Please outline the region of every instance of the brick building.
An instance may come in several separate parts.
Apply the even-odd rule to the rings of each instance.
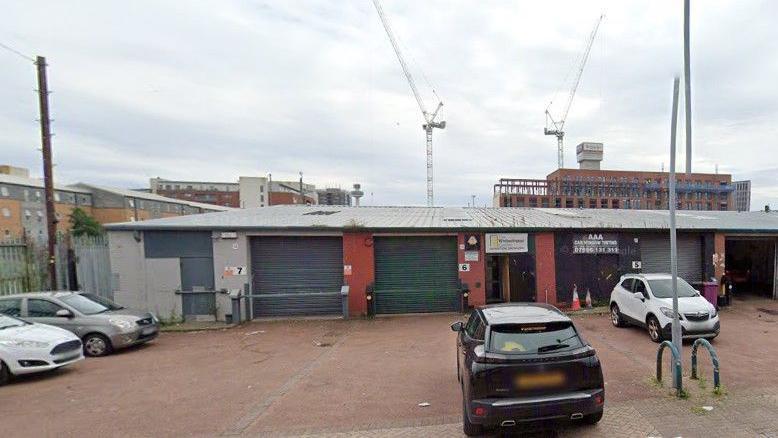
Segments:
[[[299,181],[272,181],[264,177],[240,177],[238,182],[217,182],[168,180],[157,177],[150,179],[149,191],[153,193],[172,198],[236,208],[247,208],[264,207],[270,205],[308,205],[317,203],[316,185],[302,183],[302,190],[305,195],[300,194],[301,185]]]
[[[67,185],[55,184],[54,197],[58,231],[65,232],[70,228],[68,217],[75,208],[80,208],[103,224],[116,222],[135,221],[208,212],[225,211],[230,209],[212,205],[166,198],[153,194],[86,184]],[[8,166],[0,166],[0,239],[26,236],[42,240],[47,235],[44,185],[43,180],[29,177],[29,172],[25,169]]]
[[[502,178],[493,188],[493,205],[501,207],[631,209],[664,210],[669,209],[669,172],[601,170],[599,163],[602,158],[602,143],[583,143],[578,146],[579,169],[559,169],[549,174],[545,180]],[[695,173],[688,176],[682,172],[676,172],[677,208],[683,210],[736,210],[733,194],[735,189],[731,175]]]

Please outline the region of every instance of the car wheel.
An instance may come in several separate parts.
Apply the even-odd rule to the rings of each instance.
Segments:
[[[601,420],[603,415],[603,411],[601,409],[600,411],[584,416],[582,420],[584,423],[592,425],[596,424]]]
[[[614,303],[611,307],[610,311],[612,324],[616,327],[624,327],[625,325],[621,314],[618,305]]]
[[[4,385],[5,384],[9,381],[10,377],[10,372],[8,368],[5,364],[4,362],[0,361],[0,386]]]
[[[112,348],[108,338],[100,334],[90,334],[83,338],[83,344],[84,354],[91,357],[97,357],[104,356],[110,353]]]
[[[647,320],[647,328],[650,338],[653,342],[660,343],[663,339],[662,330],[659,322],[655,316],[649,316]]]

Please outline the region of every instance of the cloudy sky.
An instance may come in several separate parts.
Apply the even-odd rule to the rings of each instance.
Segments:
[[[148,187],[148,177],[235,181],[239,175],[273,175],[273,179],[294,178],[303,170],[306,182],[345,187],[360,181],[367,193],[365,204],[425,204],[425,150],[421,116],[370,0],[307,1],[140,1],[6,2],[0,22],[0,41],[26,54],[48,57],[57,179],[65,184],[80,181],[126,187]],[[492,186],[499,177],[542,178],[556,168],[556,139],[543,135],[545,107],[552,99],[557,112],[566,96],[564,85],[599,14],[605,15],[566,125],[566,165],[575,166],[575,145],[584,140],[605,142],[604,169],[658,170],[669,163],[669,131],[672,77],[682,72],[682,1],[548,1],[540,2],[383,0],[383,4],[429,108],[436,104],[433,88],[442,99],[447,129],[435,132],[435,193],[437,205],[466,205],[474,193],[478,204],[491,203]],[[753,179],[753,210],[769,203],[778,208],[778,90],[775,79],[778,75],[778,1],[692,1],[693,170],[733,174],[734,179]],[[0,162],[29,167],[37,176],[41,167],[33,64],[0,48]],[[683,169],[683,146],[680,142],[679,169]]]

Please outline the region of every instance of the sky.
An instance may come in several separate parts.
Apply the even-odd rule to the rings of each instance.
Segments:
[[[55,170],[58,183],[86,182],[119,187],[146,188],[150,177],[233,182],[241,175],[296,179],[302,170],[306,183],[347,188],[358,181],[366,192],[363,205],[422,205],[426,203],[426,158],[422,116],[370,0],[186,1],[138,0],[130,2],[58,1],[5,2],[0,22],[0,42],[29,56],[46,55],[48,64]],[[543,135],[545,108],[560,114],[587,38],[600,14],[605,14],[565,125],[565,166],[575,167],[575,145],[585,140],[605,143],[604,169],[651,170],[669,169],[672,78],[683,73],[682,1],[546,1],[542,2],[382,0],[384,7],[427,107],[434,108],[440,96],[446,128],[434,132],[435,205],[465,206],[475,194],[476,205],[491,205],[493,184],[501,177],[542,178],[557,168],[556,138]],[[691,1],[693,171],[731,173],[734,180],[752,179],[752,209],[778,208],[778,87],[774,86],[778,71],[778,1]],[[29,60],[0,48],[0,162],[30,168],[33,175],[41,175],[35,69]],[[684,122],[680,116],[677,169],[684,170]]]

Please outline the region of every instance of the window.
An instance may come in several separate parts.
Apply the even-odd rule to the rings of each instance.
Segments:
[[[649,297],[648,296],[645,284],[642,280],[637,280],[636,278],[634,286],[634,292],[643,294],[645,297]]]
[[[579,348],[583,345],[571,322],[558,322],[544,323],[499,325],[491,329],[489,351],[512,354],[534,353],[575,348]]]
[[[4,314],[17,317],[21,315],[21,299],[17,298],[12,299],[0,299],[0,314]]]
[[[622,281],[621,286],[623,288],[628,291],[631,291],[633,286],[633,282],[634,280],[635,279],[629,278]]]
[[[614,209],[618,209],[620,208],[619,204],[619,200],[618,199],[614,199],[612,202],[612,208]]]
[[[56,192],[54,194],[54,198],[55,202],[60,202],[61,198],[60,194]]]
[[[472,338],[475,334],[478,324],[480,320],[480,317],[476,311],[473,311],[471,314],[469,319],[465,327],[465,333]]]
[[[589,208],[593,208],[592,209],[596,208],[596,200],[594,199],[590,199],[589,202]]]
[[[600,204],[600,208],[604,208],[607,209],[608,207],[608,200],[606,199],[601,199]]]
[[[565,202],[565,208],[573,208],[573,200],[571,199],[566,199]]]
[[[649,280],[649,283],[653,296],[657,298],[672,298],[672,279],[659,279],[657,280]],[[677,283],[678,297],[692,297],[697,296],[697,291],[682,278],[678,278]]]
[[[38,201],[41,197],[41,192],[36,190],[35,192],[35,196]]]
[[[63,296],[61,300],[78,311],[86,315],[92,315],[105,312],[111,309],[100,302],[78,294],[70,294],[72,295]]]
[[[544,208],[549,208],[549,199],[545,197],[541,199],[541,206]]]
[[[555,207],[557,208],[561,208],[561,198],[556,198],[555,201]]]
[[[28,220],[31,216],[33,214],[29,211],[31,210],[25,210],[24,213],[25,216]]]
[[[133,199],[128,199],[128,204],[130,208],[134,208],[135,207],[135,203]]]
[[[579,198],[577,204],[578,208],[584,208],[584,200]]]
[[[56,317],[56,312],[62,308],[62,307],[50,301],[41,299],[28,299],[27,306],[28,307],[27,312],[29,317]]]
[[[9,191],[7,187],[5,186],[0,186],[0,195],[4,196],[5,197],[9,196]]]
[[[4,207],[3,209],[2,207],[2,216],[6,218],[10,217],[11,215],[11,213],[9,209]]]

